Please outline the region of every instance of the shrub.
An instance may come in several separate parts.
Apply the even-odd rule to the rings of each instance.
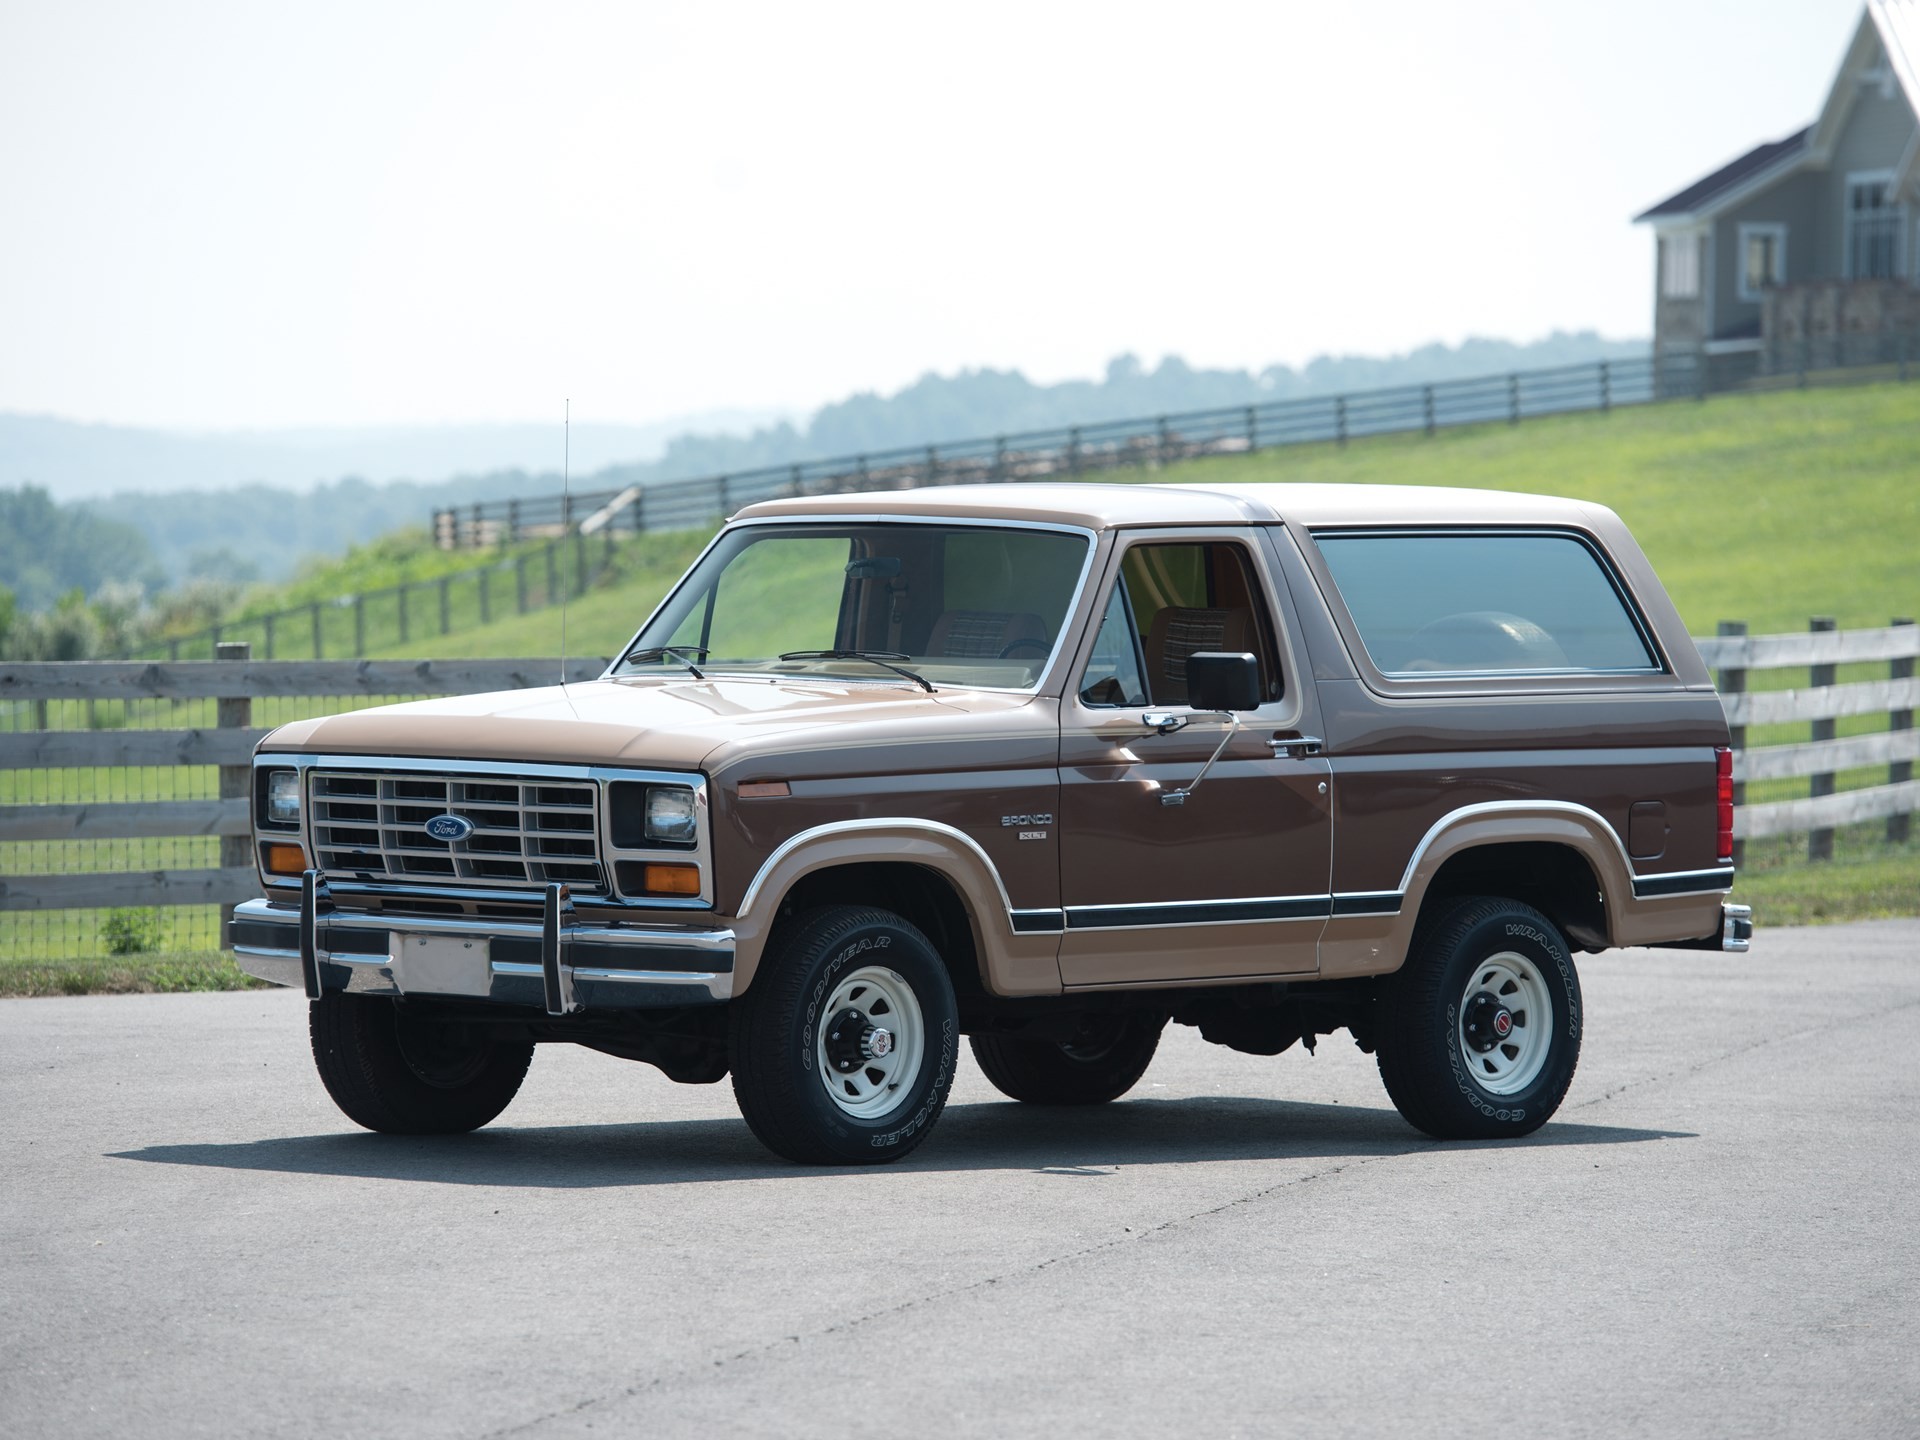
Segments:
[[[110,911],[100,924],[100,934],[108,954],[117,956],[150,952],[158,947],[162,921],[156,908],[123,908]]]

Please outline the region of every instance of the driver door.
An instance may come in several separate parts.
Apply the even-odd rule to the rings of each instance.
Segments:
[[[1062,705],[1060,846],[1065,928],[1059,962],[1066,985],[1130,984],[1284,975],[1316,969],[1318,942],[1330,913],[1331,817],[1328,763],[1294,741],[1321,734],[1316,697],[1303,669],[1288,611],[1270,584],[1251,531],[1210,529],[1130,534],[1109,564],[1102,615]],[[1187,704],[1185,656],[1211,650],[1253,652],[1260,662],[1262,706],[1238,718],[1229,739],[1225,720]],[[1191,786],[1225,737],[1225,746],[1197,789]],[[1192,792],[1177,804],[1165,799],[1185,786]]]

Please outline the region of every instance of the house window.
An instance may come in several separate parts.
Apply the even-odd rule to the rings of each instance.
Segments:
[[[1660,237],[1658,244],[1660,279],[1660,291],[1663,297],[1675,299],[1695,298],[1698,294],[1700,271],[1699,256],[1700,244],[1697,237],[1690,235]]]
[[[1764,290],[1785,283],[1787,226],[1777,223],[1751,223],[1739,225],[1738,236],[1740,259],[1738,297],[1741,301],[1756,303],[1762,299]]]
[[[1848,278],[1892,278],[1898,274],[1902,207],[1893,200],[1891,171],[1848,176],[1845,218],[1845,250]]]

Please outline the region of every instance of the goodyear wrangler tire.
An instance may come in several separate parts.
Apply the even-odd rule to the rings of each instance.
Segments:
[[[1156,1050],[1166,1021],[1163,1015],[1120,1015],[1089,1018],[1071,1043],[993,1035],[975,1035],[969,1040],[976,1060],[988,1080],[1007,1097],[1030,1104],[1089,1105],[1109,1102],[1128,1092],[1144,1074]]]
[[[1577,1061],[1583,1020],[1579,983],[1568,946],[1551,921],[1531,907],[1504,899],[1483,897],[1457,900],[1421,930],[1407,964],[1382,985],[1377,1045],[1379,1070],[1390,1097],[1406,1121],[1439,1139],[1504,1138],[1529,1134],[1550,1119],[1569,1089]]]
[[[777,936],[750,987],[730,1006],[729,1057],[735,1096],[754,1135],[779,1155],[803,1164],[875,1164],[901,1159],[925,1139],[944,1106],[954,1075],[958,1043],[958,1011],[951,980],[937,952],[918,929],[890,911],[834,905],[799,916]]]
[[[533,1043],[491,1039],[449,1024],[418,1020],[392,999],[330,992],[309,1005],[310,1040],[317,1070],[328,1093],[346,1116],[366,1129],[393,1134],[450,1134],[475,1130],[497,1117],[515,1097],[531,1061]]]

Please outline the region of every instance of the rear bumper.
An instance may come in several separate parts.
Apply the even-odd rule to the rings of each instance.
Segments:
[[[579,923],[561,887],[552,887],[542,920],[521,922],[488,917],[407,917],[339,909],[330,904],[323,886],[307,883],[299,911],[260,898],[235,906],[232,931],[235,958],[242,971],[272,983],[305,989],[311,998],[329,992],[393,996],[425,994],[495,1002],[561,1015],[580,1010],[670,1008],[726,1002],[733,992],[734,934],[726,928]]]
[[[1751,908],[1746,905],[1723,902],[1721,908],[1722,922],[1718,933],[1694,939],[1664,942],[1653,948],[1678,948],[1743,953],[1750,951],[1752,932]]]

